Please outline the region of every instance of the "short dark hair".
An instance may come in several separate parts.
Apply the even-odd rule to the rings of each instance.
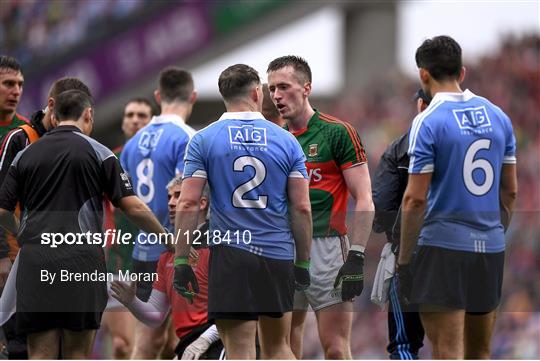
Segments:
[[[14,57],[6,56],[8,55],[4,55],[0,56],[0,69],[12,70],[16,72],[21,72],[22,74],[22,69],[20,64]]]
[[[183,69],[176,67],[167,67],[160,72],[159,79],[159,88],[161,100],[167,103],[178,102],[187,102],[189,99],[194,89],[194,82],[191,73]]]
[[[306,60],[301,57],[292,55],[288,55],[277,58],[270,62],[267,69],[267,73],[281,69],[285,67],[290,66],[294,69],[295,73],[303,77],[300,80],[303,82],[312,82],[312,73],[310,68]]]
[[[141,103],[147,105],[150,109],[150,115],[153,115],[154,113],[154,108],[152,104],[148,98],[144,97],[136,97],[132,98],[125,103],[124,108],[129,104],[132,103]]]
[[[93,101],[91,96],[84,92],[79,90],[68,90],[59,94],[56,99],[56,104],[54,110],[54,115],[59,122],[66,120],[78,120],[81,116],[86,108],[93,106]]]
[[[235,64],[225,69],[219,76],[218,83],[219,90],[224,100],[228,102],[238,100],[238,99],[246,96],[253,85],[260,84],[260,78],[257,71],[248,65],[242,64]]]
[[[60,93],[70,90],[77,90],[82,92],[86,94],[90,97],[92,97],[91,92],[87,85],[80,80],[76,78],[70,77],[66,77],[58,79],[54,82],[50,89],[49,93],[49,97],[56,99]]]
[[[439,36],[425,40],[417,50],[415,56],[417,67],[426,69],[435,80],[440,81],[450,79],[459,78],[462,67],[462,51],[460,45],[452,38],[448,36]]]

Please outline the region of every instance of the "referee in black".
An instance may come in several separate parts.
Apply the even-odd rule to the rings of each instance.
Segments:
[[[374,175],[372,192],[375,209],[375,215],[373,229],[376,233],[385,232],[388,240],[392,245],[392,250],[397,257],[399,251],[401,202],[408,182],[409,155],[407,154],[409,143],[409,130],[407,132],[390,144],[382,156]],[[418,311],[414,309],[404,310],[397,297],[396,278],[391,279],[389,291],[388,326],[389,343],[387,349],[390,359],[418,359],[418,352],[423,345],[424,331]],[[420,88],[413,97],[417,104],[418,113],[422,112],[429,104],[431,100]]]
[[[58,95],[54,112],[58,126],[16,156],[0,191],[0,225],[17,235],[20,246],[19,265],[16,282],[17,287],[17,332],[27,334],[28,354],[31,359],[55,359],[61,356],[68,359],[88,359],[92,349],[95,333],[100,324],[101,316],[107,301],[106,281],[90,280],[90,275],[107,275],[102,245],[89,243],[84,234],[102,235],[102,207],[104,194],[116,206],[121,208],[132,221],[148,233],[166,232],[144,203],[134,195],[130,181],[120,165],[118,160],[110,150],[88,136],[93,129],[93,100],[89,95],[77,90],[69,90]],[[46,244],[46,235],[57,234],[64,236],[66,242],[54,248]],[[87,276],[86,280],[61,280],[62,274]],[[18,201],[21,205],[20,225],[13,212]],[[74,237],[80,237],[83,242],[75,242]]]

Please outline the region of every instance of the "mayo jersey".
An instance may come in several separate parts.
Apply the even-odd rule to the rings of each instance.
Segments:
[[[350,124],[323,113],[316,111],[308,123],[306,129],[293,133],[302,147],[307,158],[306,165],[310,181],[310,200],[312,208],[313,224],[313,236],[322,237],[345,235],[347,231],[346,224],[348,189],[343,175],[343,171],[353,166],[367,162],[365,151],[357,132]]]
[[[170,231],[174,231],[168,217],[168,196],[166,186],[173,179],[175,175],[183,171],[183,160],[188,141],[196,133],[191,127],[187,126],[179,116],[169,114],[153,117],[148,125],[138,131],[135,136],[127,142],[121,154],[121,164],[131,177],[136,194],[150,208],[162,225]],[[139,234],[133,253],[133,258],[142,261],[157,261],[161,253],[165,250],[165,246],[161,244],[149,244],[155,241],[147,242],[145,234]]]
[[[502,110],[487,100],[467,90],[462,93],[437,93],[426,110],[418,115],[414,120],[410,133],[408,152],[410,156],[409,173],[416,174],[431,172],[432,176],[428,197],[428,206],[424,224],[420,234],[419,244],[471,252],[490,253],[500,252],[505,249],[504,232],[500,219],[499,202],[500,177],[503,164],[516,164],[515,151],[515,139],[510,119]]]
[[[287,187],[289,177],[307,178],[304,155],[300,146],[294,137],[288,132],[267,120],[259,112],[227,112],[217,121],[197,133],[190,142],[186,156],[184,178],[199,177],[207,179],[210,187],[210,245],[220,244],[240,248],[264,257],[286,260],[292,260],[294,255],[294,245],[289,221]]]

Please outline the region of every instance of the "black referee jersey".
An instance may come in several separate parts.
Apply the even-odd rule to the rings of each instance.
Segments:
[[[134,194],[130,181],[113,152],[95,140],[85,135],[75,126],[61,125],[18,154],[11,165],[0,191],[0,207],[10,211],[14,210],[18,200],[21,204],[21,223],[17,239],[20,245],[40,243],[44,233],[102,233],[103,215],[102,201],[104,193],[116,207],[121,198]]]

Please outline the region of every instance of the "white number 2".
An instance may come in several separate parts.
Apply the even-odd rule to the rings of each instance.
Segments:
[[[138,196],[143,202],[147,204],[151,202],[154,196],[155,192],[155,188],[153,182],[154,169],[154,165],[151,159],[145,157],[138,165],[136,169],[137,179],[138,179],[136,192]],[[144,185],[148,188],[148,192],[145,194],[143,194],[142,187]]]
[[[491,140],[487,139],[479,139],[472,143],[469,147],[466,153],[463,165],[463,178],[468,191],[477,196],[485,195],[492,187],[494,180],[494,172],[493,167],[488,160],[480,158],[475,160],[475,156],[478,151],[484,149],[490,150]],[[478,185],[473,178],[473,171],[476,169],[483,169],[485,176],[484,182]]]
[[[252,167],[255,171],[254,177],[242,184],[235,189],[232,195],[232,203],[234,207],[241,208],[250,208],[263,209],[267,207],[268,195],[257,196],[257,199],[244,199],[243,196],[260,185],[266,179],[266,168],[263,162],[254,157],[248,156],[243,156],[238,158],[234,161],[233,168],[235,172],[243,172],[245,167],[248,166]]]

